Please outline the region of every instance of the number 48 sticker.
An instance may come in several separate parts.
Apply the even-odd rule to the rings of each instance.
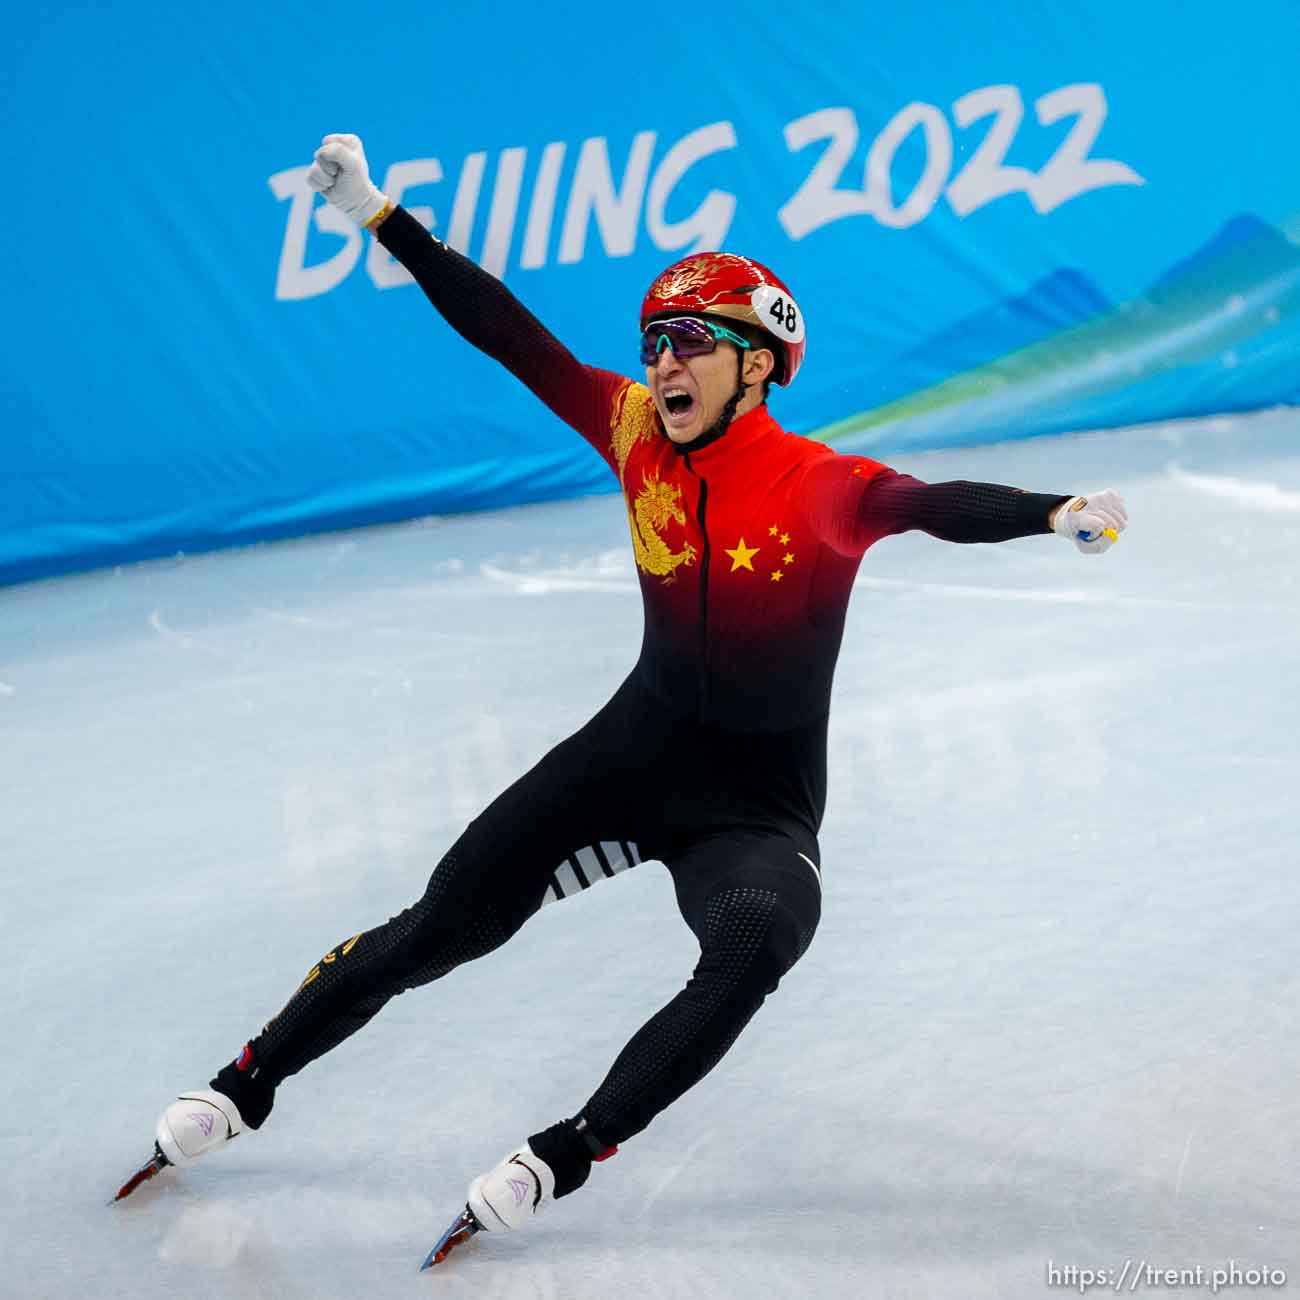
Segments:
[[[771,332],[793,343],[803,342],[805,335],[803,316],[794,299],[789,293],[773,285],[761,285],[752,292],[750,301],[753,310]]]

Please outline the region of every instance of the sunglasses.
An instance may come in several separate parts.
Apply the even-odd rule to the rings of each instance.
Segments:
[[[642,332],[640,338],[640,362],[647,366],[654,365],[663,349],[668,346],[677,358],[686,358],[713,353],[720,339],[725,339],[742,349],[749,349],[750,343],[737,333],[712,321],[689,317],[682,317],[652,322]]]

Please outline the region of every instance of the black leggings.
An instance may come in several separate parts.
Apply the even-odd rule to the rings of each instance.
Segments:
[[[476,818],[437,866],[421,899],[382,925],[354,936],[329,951],[236,1064],[222,1070],[213,1084],[233,1096],[247,1124],[256,1129],[269,1113],[276,1086],[365,1025],[396,993],[425,984],[502,945],[541,907],[651,856],[662,859],[672,874],[681,913],[700,943],[700,957],[686,986],[633,1036],[580,1113],[602,1145],[619,1143],[637,1132],[717,1064],[758,1008],[807,948],[819,920],[821,888],[815,825],[820,816],[824,726],[775,737],[711,732],[670,715],[632,678],[585,728],[560,744]]]

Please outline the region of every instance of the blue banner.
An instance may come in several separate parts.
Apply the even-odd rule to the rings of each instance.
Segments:
[[[364,139],[376,182],[445,239],[500,276],[582,359],[636,376],[636,309],[653,275],[688,251],[721,247],[758,257],[791,284],[808,319],[809,355],[796,384],[771,399],[783,425],[877,454],[1300,400],[1300,199],[1293,138],[1300,102],[1290,58],[1300,38],[1300,10],[1288,0],[1261,0],[1230,12],[1208,2],[1018,7],[1014,19],[962,5],[705,7],[681,13],[602,6],[384,7],[364,14],[335,0],[209,14],[154,6],[17,8],[7,18],[10,72],[1,84],[10,181],[0,215],[9,250],[0,396],[6,459],[0,483],[0,581],[336,526],[613,489],[603,464],[508,375],[455,337],[387,253],[305,188],[306,164],[325,131],[354,131]]]

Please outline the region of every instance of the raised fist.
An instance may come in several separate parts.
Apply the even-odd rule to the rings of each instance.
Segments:
[[[334,205],[363,227],[382,211],[388,202],[386,196],[371,183],[363,147],[358,136],[351,134],[330,134],[325,136],[306,178],[309,187],[321,193]]]

